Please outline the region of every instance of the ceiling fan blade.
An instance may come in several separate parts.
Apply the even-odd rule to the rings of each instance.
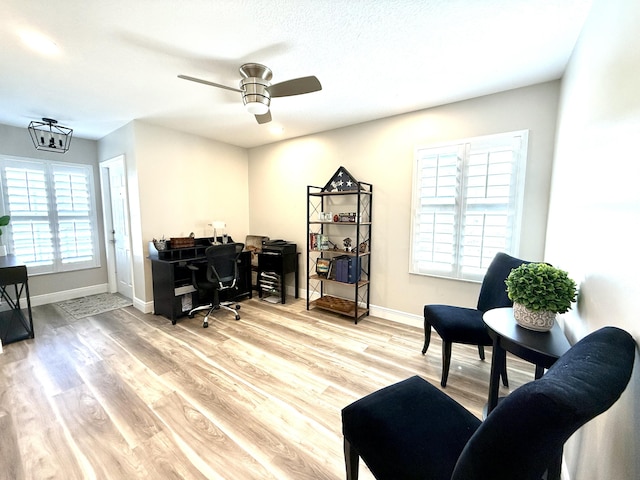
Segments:
[[[199,83],[224,89],[236,92],[238,92],[242,93],[242,90],[235,88],[200,79],[194,77],[183,75],[178,75],[178,79],[179,78]]]
[[[270,122],[271,122],[272,119],[270,111],[267,111],[267,113],[260,115],[255,115],[256,121],[260,124],[264,124]]]
[[[309,76],[289,80],[269,86],[268,90],[272,98],[290,96],[309,93],[321,90],[322,88],[319,80],[314,76]]]

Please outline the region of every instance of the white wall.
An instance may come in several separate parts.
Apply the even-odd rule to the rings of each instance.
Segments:
[[[371,301],[377,315],[406,317],[407,322],[421,323],[423,305],[427,303],[447,303],[475,307],[479,290],[479,284],[409,274],[409,243],[412,173],[415,147],[451,140],[523,129],[530,129],[524,215],[525,230],[519,255],[530,260],[543,260],[544,240],[559,91],[559,81],[542,84],[309,136],[252,149],[249,153],[250,209],[251,233],[295,241],[302,252],[306,251],[306,185],[324,186],[339,166],[343,166],[359,180],[374,184],[373,209]],[[306,254],[302,254],[300,283],[306,288]]]
[[[636,0],[596,0],[563,81],[558,123],[557,144],[548,229],[546,260],[567,270],[581,284],[578,308],[565,316],[565,331],[573,341],[604,325],[618,325],[633,334],[636,340],[640,339],[640,282],[636,273],[640,270],[640,256],[638,252],[638,231],[640,224],[640,161],[637,142],[640,137],[640,38],[637,31],[640,20],[640,3]],[[566,445],[565,454],[572,480],[611,479],[640,479],[640,377],[636,359],[636,369],[630,385],[620,401],[608,412],[586,426]]]
[[[248,203],[248,170],[247,151],[241,148],[137,121],[100,140],[100,159],[105,160],[120,154],[125,154],[132,229],[132,254],[134,266],[134,296],[150,308],[153,299],[150,261],[146,258],[148,254],[148,242],[155,238],[186,237],[192,232],[198,237],[213,236],[213,230],[208,224],[215,220],[224,220],[228,224],[227,232],[235,241],[243,241],[249,230]]]

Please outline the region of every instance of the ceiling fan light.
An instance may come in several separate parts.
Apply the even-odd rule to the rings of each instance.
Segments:
[[[245,107],[248,112],[255,115],[261,115],[266,114],[269,110],[269,106],[263,102],[257,101],[248,101],[245,103]]]

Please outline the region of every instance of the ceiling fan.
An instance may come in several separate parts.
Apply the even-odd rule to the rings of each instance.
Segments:
[[[275,84],[271,84],[272,72],[268,67],[257,63],[248,63],[242,65],[239,70],[242,77],[239,88],[232,87],[185,75],[178,75],[179,78],[241,93],[243,102],[248,112],[254,115],[259,124],[269,123],[272,119],[269,109],[271,98],[290,96],[315,92],[322,89],[320,82],[315,76],[300,77]]]

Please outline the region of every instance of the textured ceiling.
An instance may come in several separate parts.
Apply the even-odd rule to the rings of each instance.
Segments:
[[[25,127],[30,121],[49,116],[74,129],[74,135],[97,140],[135,119],[245,147],[251,147],[295,137],[560,78],[590,8],[591,0],[137,0],[65,0],[53,3],[42,0],[3,0],[0,21],[0,123]],[[321,92],[271,100],[272,123],[260,125],[244,110],[240,94],[178,79],[180,73],[235,87],[241,79],[237,68],[244,62],[264,63],[273,70],[273,83],[315,74],[324,86]],[[57,53],[46,55],[27,48],[19,35],[32,30],[45,35],[57,45]],[[271,125],[284,128],[279,137],[270,132]]]

